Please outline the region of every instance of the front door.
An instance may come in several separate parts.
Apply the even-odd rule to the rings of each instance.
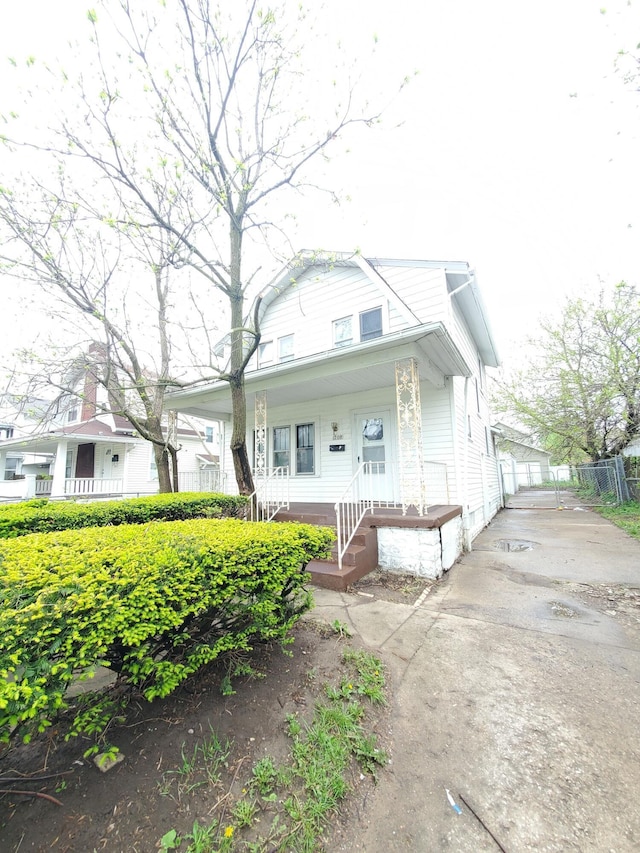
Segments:
[[[91,443],[78,445],[75,476],[77,478],[94,478],[95,452],[95,444]]]
[[[354,464],[357,469],[363,462],[368,463],[366,470],[367,496],[379,502],[392,502],[396,500],[394,461],[394,438],[391,413],[390,409],[385,410],[361,411],[354,413]]]

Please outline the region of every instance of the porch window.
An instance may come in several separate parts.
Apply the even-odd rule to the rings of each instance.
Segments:
[[[285,362],[293,360],[294,356],[294,335],[292,334],[278,338],[278,358],[279,362]]]
[[[348,316],[333,321],[333,342],[335,347],[342,347],[350,345],[353,341],[352,322],[352,317]]]
[[[150,449],[150,469],[149,478],[152,480],[158,480],[158,471],[155,456],[154,448],[153,445]]]
[[[73,477],[75,475],[73,473],[75,465],[75,454],[73,449],[68,449],[66,453],[65,468],[65,478],[68,479]]]
[[[314,423],[300,424],[296,426],[296,474],[314,474],[314,451],[315,447],[314,436]]]
[[[258,351],[258,368],[260,368],[273,363],[273,341],[266,341],[259,344]]]
[[[275,427],[273,430],[273,463],[274,467],[286,467],[290,466],[290,427]]]
[[[382,336],[382,309],[379,307],[360,313],[359,317],[360,327],[360,341],[366,341]]]

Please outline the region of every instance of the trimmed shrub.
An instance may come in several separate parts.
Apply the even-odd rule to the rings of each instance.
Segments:
[[[109,667],[119,676],[119,682],[134,686],[147,700],[168,695],[185,679],[226,651],[248,651],[256,641],[285,641],[290,628],[311,604],[304,567],[310,559],[325,555],[334,535],[329,529],[297,524],[248,523],[238,520],[194,520],[31,535],[0,543],[0,742],[18,733],[28,740],[34,731],[42,731],[62,709],[69,707],[68,688],[73,679],[90,677],[98,665]],[[73,700],[75,716],[70,733],[101,733],[112,715],[104,701],[94,704],[85,699]]]
[[[144,523],[155,520],[182,520],[207,517],[234,517],[241,513],[249,500],[245,497],[213,493],[168,493],[139,498],[108,501],[95,501],[87,503],[60,502],[37,499],[18,504],[0,505],[0,539],[11,538],[37,532],[46,532],[87,527]]]

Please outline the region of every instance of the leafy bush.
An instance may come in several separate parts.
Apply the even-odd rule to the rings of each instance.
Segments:
[[[18,504],[0,505],[0,539],[10,538],[36,532],[46,532],[96,526],[146,523],[155,520],[181,520],[206,517],[234,517],[246,506],[248,498],[214,493],[168,493],[139,498],[87,503],[60,502],[37,499]]]
[[[227,651],[247,651],[256,640],[285,640],[291,627],[312,602],[304,585],[309,576],[302,569],[311,558],[325,555],[334,534],[328,529],[296,524],[249,523],[238,520],[193,520],[40,534],[0,542],[0,741],[8,741],[14,733],[29,738],[35,730],[42,731],[56,714],[70,705],[67,690],[73,679],[91,676],[98,665],[109,667],[119,676],[119,683],[135,686],[148,700],[169,694],[192,673]],[[107,705],[85,699],[75,700],[72,733],[100,733],[111,719]]]

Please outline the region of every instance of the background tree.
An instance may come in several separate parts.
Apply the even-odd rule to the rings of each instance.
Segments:
[[[231,361],[216,374],[230,384],[233,410],[232,454],[239,492],[250,493],[254,488],[246,444],[245,369],[261,338],[256,316],[245,321],[247,297],[266,249],[283,240],[281,226],[292,198],[281,198],[287,191],[304,189],[310,163],[324,156],[332,142],[353,124],[372,125],[379,113],[356,101],[356,88],[348,72],[323,66],[323,53],[304,8],[287,3],[263,8],[254,0],[215,4],[207,0],[182,0],[169,4],[121,0],[102,4],[88,15],[92,32],[89,51],[80,74],[50,70],[57,97],[57,120],[50,123],[43,137],[22,129],[18,118],[8,136],[14,151],[30,147],[40,152],[63,173],[88,178],[91,185],[79,193],[79,203],[102,211],[102,219],[117,228],[133,229],[157,240],[162,233],[172,265],[192,268],[226,299],[230,329]],[[41,90],[26,102],[35,108]]]
[[[541,322],[542,336],[530,342],[531,358],[528,366],[501,382],[495,401],[496,409],[526,427],[553,453],[556,462],[577,462],[614,456],[640,432],[640,297],[634,287],[621,283],[609,292],[603,290],[595,300],[577,299],[567,300],[558,320],[548,319]]]
[[[177,271],[167,250],[165,234],[153,239],[132,225],[125,230],[101,221],[95,212],[79,206],[77,194],[64,185],[64,191],[71,198],[40,188],[37,194],[24,187],[18,195],[5,189],[1,196],[0,220],[4,225],[5,241],[0,253],[5,275],[30,284],[49,317],[49,325],[54,331],[36,353],[24,353],[21,372],[14,372],[13,387],[23,386],[25,402],[38,395],[51,399],[45,419],[73,400],[82,400],[87,388],[104,387],[103,402],[95,395],[91,402],[98,411],[124,416],[153,447],[160,492],[178,491],[177,439],[164,410],[166,390],[177,383],[180,365],[173,352],[172,331],[178,330],[181,337],[188,337],[175,308]],[[192,294],[182,275],[180,295]],[[59,392],[52,400],[52,390]]]

